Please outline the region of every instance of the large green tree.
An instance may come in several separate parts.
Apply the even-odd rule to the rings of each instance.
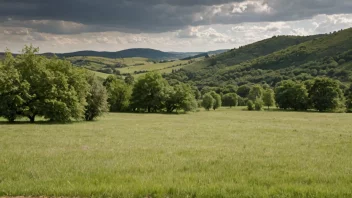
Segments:
[[[108,97],[106,88],[105,88],[100,80],[92,73],[87,73],[87,81],[90,86],[89,94],[88,94],[86,99],[87,101],[87,105],[85,109],[85,120],[90,121],[91,121],[100,116],[109,110],[109,107],[107,101]]]
[[[23,105],[27,98],[28,94],[29,84],[20,80],[20,75],[14,66],[15,62],[14,57],[10,53],[6,53],[6,57],[2,66],[0,63],[0,116],[4,117],[10,122],[14,122],[17,116],[23,112]]]
[[[302,83],[295,82],[291,80],[290,80],[279,82],[275,90],[275,99],[277,104],[279,108],[284,109],[305,110],[307,110],[309,106],[309,101],[308,92],[304,84]]]
[[[70,62],[55,58],[49,59],[45,57],[37,55],[39,49],[31,46],[25,46],[21,54],[14,58],[10,55],[7,55],[4,62],[5,66],[1,73],[1,76],[13,76],[12,80],[6,82],[11,85],[17,91],[1,91],[0,94],[3,96],[4,104],[7,103],[7,111],[13,113],[16,112],[16,116],[21,116],[28,117],[32,123],[35,121],[36,116],[42,116],[50,120],[62,122],[69,121],[72,119],[83,119],[86,105],[86,97],[88,93],[88,84],[85,77],[85,73],[81,70],[72,66]],[[14,117],[8,120],[13,121]]]
[[[268,107],[269,110],[270,106],[274,106],[275,104],[275,94],[273,90],[269,88],[265,90],[263,95],[263,99],[264,105]]]
[[[130,106],[130,102],[132,95],[132,86],[126,83],[122,80],[115,77],[111,77],[105,80],[105,82],[108,93],[108,101],[110,105],[110,111],[113,112],[121,112],[128,111]]]
[[[342,107],[342,106],[345,102],[345,99],[342,90],[341,91],[339,82],[332,79],[326,78],[316,78],[313,85],[312,86],[309,91],[309,94],[313,107],[319,111],[334,111]]]
[[[254,101],[258,98],[262,98],[264,90],[263,89],[260,85],[254,85],[251,89],[248,96],[248,99]]]
[[[231,107],[239,105],[238,104],[238,95],[235,93],[227,93],[229,94],[225,94],[222,98],[222,102],[223,106],[227,106],[231,108]]]
[[[173,86],[168,86],[167,89],[165,104],[166,111],[169,113],[173,112],[175,110],[184,110],[185,112],[195,110],[197,107],[197,102],[194,95],[194,90],[189,85],[181,83],[180,83],[176,85],[172,87]]]
[[[132,99],[132,105],[134,109],[145,110],[148,112],[156,112],[160,111],[164,108],[165,104],[166,90],[169,85],[167,81],[162,77],[160,73],[154,72],[149,72],[143,76],[139,77],[133,88]]]
[[[205,109],[209,111],[212,107],[213,109],[213,106],[215,102],[215,100],[210,93],[208,93],[203,96],[202,105]]]

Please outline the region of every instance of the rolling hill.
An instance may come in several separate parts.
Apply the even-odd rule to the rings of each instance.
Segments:
[[[208,59],[191,64],[178,71],[166,76],[168,80],[176,80],[186,82],[190,82],[201,88],[205,86],[210,86],[214,87],[225,86],[229,84],[235,84],[239,85],[257,83],[266,83],[273,86],[278,82],[286,79],[301,80],[305,80],[320,76],[325,76],[337,79],[346,83],[350,83],[352,79],[352,28],[330,34],[300,37],[296,36],[278,36],[235,49],[229,51]]]

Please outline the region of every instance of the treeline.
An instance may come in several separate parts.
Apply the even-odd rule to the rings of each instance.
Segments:
[[[240,106],[247,106],[248,110],[262,110],[265,106],[269,108],[275,106],[284,110],[290,110],[301,111],[314,110],[322,112],[352,112],[352,85],[348,88],[347,88],[337,80],[335,80],[328,78],[315,78],[315,79],[304,81],[297,81],[287,80],[279,82],[276,86],[272,88],[267,84],[258,85],[258,84],[250,86],[248,85],[243,85],[237,88],[236,86],[231,85],[221,88],[204,87],[200,93],[204,93],[202,105],[206,110],[219,108],[221,105],[230,107],[239,105]]]
[[[54,122],[67,122],[73,119],[78,120],[92,120],[108,110],[107,97],[106,89],[98,79],[91,73],[85,70],[74,67],[70,62],[56,58],[48,58],[37,55],[39,49],[31,46],[26,46],[23,50],[21,55],[14,57],[8,51],[2,65],[0,63],[0,116],[5,117],[8,121],[13,122],[18,118],[27,117],[32,123],[39,116]]]
[[[0,66],[0,117],[3,117],[12,122],[19,118],[26,117],[33,123],[37,117],[42,117],[45,119],[56,122],[68,122],[74,120],[93,120],[107,111],[116,112],[171,112],[181,110],[185,112],[193,110],[197,108],[197,102],[195,98],[195,89],[188,85],[182,83],[172,86],[158,73],[148,73],[135,81],[132,75],[126,75],[124,79],[120,76],[109,76],[106,80],[100,79],[87,70],[75,67],[68,61],[55,58],[47,58],[43,56],[37,55],[39,49],[31,46],[26,46],[21,55],[14,57],[8,51],[5,58]]]

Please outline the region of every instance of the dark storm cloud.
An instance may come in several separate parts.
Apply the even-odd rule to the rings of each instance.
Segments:
[[[2,25],[10,27],[17,26],[32,28],[38,31],[43,32],[59,34],[71,34],[83,32],[110,31],[115,30],[127,32],[160,32],[177,30],[187,26],[198,25],[221,24],[233,24],[245,22],[270,21],[282,21],[297,20],[309,18],[318,14],[329,14],[352,13],[352,0],[2,0],[0,3],[0,18]],[[66,21],[70,23],[64,23],[60,21]],[[231,4],[233,3],[243,3],[241,4]]]

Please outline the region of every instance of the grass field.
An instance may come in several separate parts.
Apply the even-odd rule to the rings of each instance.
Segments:
[[[181,115],[147,114],[109,114],[95,122],[83,122],[64,125],[36,124],[23,123],[12,125],[0,122],[0,196],[14,196],[19,195],[36,196],[103,197],[272,197],[323,197],[327,198],[340,197],[352,197],[352,114],[339,114],[284,112],[252,112],[223,108],[218,111],[200,112]]]
[[[161,73],[171,73],[173,69],[177,69],[177,70],[189,65],[187,60],[176,60],[172,62],[156,63],[149,61],[149,59],[145,58],[136,57],[132,58],[120,58],[114,59],[98,57],[86,57],[79,56],[75,57],[71,57],[66,59],[74,63],[76,66],[83,67],[90,70],[95,71],[97,75],[105,79],[109,75],[97,71],[108,65],[114,65],[118,63],[127,65],[127,67],[117,68],[121,73],[121,74],[125,74],[129,73],[135,76],[139,76],[145,73],[141,73],[135,74],[135,72],[146,71],[157,71]],[[204,58],[197,58],[193,61],[199,61]]]

